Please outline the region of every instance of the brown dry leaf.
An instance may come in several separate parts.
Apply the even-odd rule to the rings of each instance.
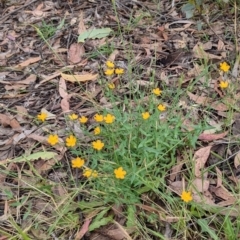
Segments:
[[[113,61],[114,62],[116,57],[119,53],[119,51],[118,50],[114,50],[110,55],[108,58],[109,61]]]
[[[183,160],[182,162],[177,163],[177,165],[173,166],[170,171],[169,178],[170,181],[174,181],[178,173],[180,173],[181,170],[183,165],[184,165],[184,164]]]
[[[199,178],[195,178],[193,182],[192,181],[193,191],[194,193],[198,193],[200,192],[202,193],[208,190],[210,182],[208,182],[210,181],[205,179]]]
[[[211,102],[210,107],[213,108],[215,110],[223,112],[228,110],[228,107],[223,103],[216,101],[212,103]]]
[[[18,113],[19,114],[23,115],[27,115],[28,113],[28,111],[25,107],[21,106],[15,106]]]
[[[90,222],[91,224],[92,219],[86,219],[84,222],[84,223],[79,231],[76,233],[75,240],[78,240],[82,239],[83,236],[87,233],[89,226]]]
[[[212,99],[208,97],[206,97],[195,95],[189,92],[187,92],[187,94],[190,99],[198,104],[203,105],[205,105],[212,101]]]
[[[11,126],[14,130],[19,131],[21,131],[21,127],[17,120],[13,117],[12,118],[12,119],[8,116],[4,114],[0,114],[0,123],[4,126]]]
[[[46,161],[41,159],[37,161],[34,165],[35,168],[39,174],[41,174],[51,169],[52,169],[52,168],[56,163],[56,159],[52,158],[53,159],[50,159]]]
[[[32,74],[24,80],[13,82],[19,84],[28,85],[34,83],[36,81],[37,77],[35,74]]]
[[[96,80],[98,76],[98,74],[88,74],[76,75],[72,75],[61,73],[62,78],[63,78],[67,81],[69,81],[73,83],[78,82],[82,82]]]
[[[207,134],[203,133],[199,135],[198,139],[204,141],[212,141],[224,138],[228,133],[228,131],[225,131],[225,132],[217,134]]]
[[[73,43],[70,47],[69,51],[68,52],[68,59],[71,63],[76,64],[74,63],[79,63],[82,59],[83,54],[84,56],[85,50],[84,45],[81,43]]]
[[[220,187],[218,187],[210,186],[210,191],[214,193],[217,196],[224,200],[231,200],[235,202],[237,200],[233,195],[233,194],[228,191],[222,184]]]
[[[235,155],[234,160],[234,165],[236,169],[240,166],[240,152],[239,152]]]
[[[19,64],[18,64],[14,67],[12,68],[21,69],[28,66],[33,63],[35,63],[41,60],[41,57],[36,57],[34,58],[35,57],[31,58]]]
[[[202,173],[202,169],[204,166],[210,154],[210,153],[212,146],[206,146],[208,147],[204,147],[195,152],[193,159],[194,159],[196,163],[195,162],[195,166],[194,173],[195,171],[195,176],[201,178]]]
[[[205,51],[205,47],[202,43],[198,43],[193,47],[193,51],[194,57],[202,59],[217,59],[221,60],[222,58],[222,56],[215,55],[207,52]],[[207,46],[208,48],[208,45]]]
[[[26,85],[19,84],[15,84],[11,86],[7,85],[3,88],[5,88],[5,90],[10,91],[11,90],[15,90],[16,91],[22,89],[20,90],[24,90],[26,87]]]
[[[63,98],[61,101],[61,104],[60,104],[63,111],[65,113],[70,111],[70,106],[69,102],[67,98]]]
[[[60,78],[59,83],[59,93],[62,98],[68,98],[67,88],[65,80],[62,78]]]
[[[219,168],[215,167],[217,175],[217,187],[218,187],[222,185],[222,173]]]
[[[81,34],[86,31],[86,28],[84,24],[84,19],[83,18],[84,14],[81,10],[79,20],[78,30],[78,34]]]

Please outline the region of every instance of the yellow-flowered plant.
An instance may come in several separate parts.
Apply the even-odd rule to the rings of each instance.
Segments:
[[[114,68],[115,66],[115,64],[111,61],[106,61],[106,66],[109,68]]]
[[[116,178],[119,179],[124,179],[127,172],[122,168],[124,167],[120,167],[116,169],[115,168],[114,173]]]
[[[106,114],[108,115],[104,116],[104,119],[105,123],[110,124],[114,122],[115,120],[115,116],[111,114]]]
[[[113,83],[108,83],[108,88],[111,89],[115,89],[115,84]]]
[[[98,176],[98,172],[95,170],[93,170],[88,168],[84,170],[83,176],[84,176],[88,178],[92,177],[95,178]]]
[[[85,160],[80,158],[81,157],[77,157],[77,158],[71,160],[72,166],[74,168],[80,168],[85,164]]]
[[[142,117],[145,121],[146,120],[150,117],[150,113],[149,112],[146,112],[142,113]]]
[[[228,72],[230,68],[230,65],[229,65],[225,62],[221,63],[220,64],[220,70],[224,72]]]
[[[225,89],[228,88],[229,84],[228,81],[225,81],[221,80],[219,84],[219,86],[221,89]]]
[[[192,201],[192,195],[190,191],[186,192],[188,191],[183,191],[181,195],[181,199],[185,202],[187,203],[191,201]]]
[[[104,120],[104,116],[100,114],[95,114],[94,116],[94,120],[97,122],[103,122]]]
[[[166,111],[166,106],[162,104],[159,104],[158,107],[157,107],[160,112]]]
[[[101,130],[99,126],[94,129],[94,133],[95,135],[99,135],[101,132]]]
[[[110,76],[114,74],[114,69],[106,69],[104,73],[105,73],[106,76]]]
[[[74,120],[78,119],[78,115],[74,113],[72,114],[71,114],[68,116],[70,120]]]
[[[85,124],[88,120],[88,118],[84,116],[81,116],[79,119],[80,123]]]
[[[98,141],[93,141],[92,143],[92,147],[97,150],[99,151],[102,150],[103,146],[104,148],[104,143],[100,140],[96,140]]]
[[[124,74],[124,69],[122,68],[116,68],[115,70],[115,74],[120,75]]]
[[[59,141],[58,135],[54,134],[53,134],[49,135],[49,136],[47,140],[49,144],[53,146],[57,144]]]
[[[71,135],[70,136],[66,138],[66,146],[69,147],[74,147],[76,145],[77,139],[75,136]]]
[[[37,119],[43,122],[45,121],[48,116],[46,113],[42,112],[41,114],[37,115]]]
[[[156,96],[160,96],[162,92],[160,89],[161,88],[154,88],[152,91],[152,93],[156,95]]]

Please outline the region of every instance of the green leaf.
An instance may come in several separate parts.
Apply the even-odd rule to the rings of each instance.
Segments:
[[[201,231],[202,233],[206,232],[210,235],[212,239],[217,240],[219,239],[214,230],[209,227],[209,224],[206,220],[202,219],[198,219],[197,222],[200,226],[201,227]]]
[[[196,8],[195,5],[191,4],[192,3],[188,3],[182,6],[184,7],[181,8],[182,12],[184,12],[186,14],[186,18],[188,18],[188,19],[192,17],[193,17],[194,12]]]
[[[104,226],[111,222],[113,219],[113,217],[111,216],[103,218],[101,220],[92,222],[92,224],[90,225],[88,230],[91,231],[92,231],[99,228],[99,227]]]
[[[81,210],[87,209],[91,209],[97,207],[104,206],[104,203],[103,202],[95,201],[88,202],[84,201],[82,201],[78,203],[79,206]]]
[[[109,28],[103,28],[101,29],[93,29],[87,30],[80,34],[78,38],[78,42],[83,42],[81,43],[85,42],[86,39],[92,39],[99,38],[97,39],[103,38],[108,36],[112,30]]]
[[[3,165],[7,163],[14,162],[12,163],[25,162],[32,161],[36,160],[40,158],[44,160],[47,160],[55,157],[56,155],[56,153],[54,152],[38,152],[36,153],[31,154],[28,156],[23,156],[13,159],[8,159],[4,161],[0,162],[0,165]]]
[[[101,226],[107,225],[111,220],[112,222],[113,217],[111,216],[107,217],[103,217],[109,210],[111,208],[105,208],[105,209],[98,213],[98,214],[94,219],[90,226],[89,227],[89,231],[93,231],[95,229],[99,228]]]

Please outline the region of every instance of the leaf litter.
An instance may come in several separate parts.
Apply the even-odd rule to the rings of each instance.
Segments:
[[[11,214],[16,212],[9,202],[11,193],[16,199],[24,198],[24,192],[18,193],[7,183],[11,182],[16,188],[22,177],[19,168],[32,180],[34,167],[39,176],[55,186],[60,196],[68,195],[63,187],[55,180],[50,180],[50,176],[62,175],[65,182],[69,180],[62,172],[55,172],[59,164],[65,164],[68,157],[66,147],[53,146],[50,151],[44,132],[50,133],[50,128],[60,132],[62,128],[73,128],[78,135],[89,141],[78,124],[66,127],[63,120],[68,112],[93,114],[97,111],[88,102],[95,104],[102,108],[112,108],[111,104],[105,99],[103,86],[97,83],[102,76],[99,70],[106,59],[131,66],[136,85],[140,89],[149,88],[152,71],[155,71],[155,81],[175,92],[180,86],[187,94],[188,98],[184,100],[180,106],[183,112],[189,112],[190,116],[185,116],[186,131],[192,132],[196,123],[206,115],[214,120],[222,128],[217,128],[212,132],[199,133],[197,146],[192,157],[194,178],[188,183],[185,174],[187,162],[180,153],[175,157],[179,160],[166,176],[167,187],[174,194],[180,195],[184,188],[191,189],[195,201],[206,205],[224,207],[220,214],[228,213],[235,217],[238,211],[234,208],[237,200],[230,187],[225,181],[226,177],[233,180],[233,184],[239,184],[239,149],[232,139],[239,137],[237,117],[227,125],[223,124],[234,105],[235,112],[239,112],[239,98],[232,96],[228,99],[218,85],[222,75],[211,76],[207,83],[202,75],[206,68],[205,62],[216,66],[227,57],[229,62],[234,51],[234,44],[225,39],[224,29],[227,25],[230,32],[234,30],[222,19],[216,19],[204,32],[198,31],[196,19],[185,20],[180,9],[163,0],[158,7],[155,3],[143,1],[122,2],[117,5],[117,18],[110,2],[101,3],[102,8],[94,1],[85,1],[81,7],[76,1],[69,1],[69,5],[59,2],[49,1],[39,4],[35,0],[28,3],[21,1],[17,5],[9,2],[2,2],[0,44],[1,49],[0,63],[0,163],[8,172],[13,171],[17,177],[12,177],[7,173],[1,173],[1,186],[9,191],[1,190],[0,195],[8,196],[1,206],[0,222],[8,221]],[[105,233],[98,236],[120,239],[125,237],[130,239],[131,231],[126,230],[126,225],[116,222],[99,228]],[[159,220],[169,223],[180,221],[180,217],[167,212],[167,208],[160,211],[149,200],[136,206],[149,213],[156,212]],[[65,234],[65,239],[74,234],[76,239],[83,239],[84,235],[93,236],[96,232],[88,233],[91,220],[86,217],[74,231]],[[30,25],[40,28],[42,21],[49,23],[56,22],[53,36],[48,39],[48,45]],[[131,83],[127,77],[124,85],[119,84],[119,79],[115,78],[113,83],[122,88],[116,93],[128,95]],[[48,125],[36,125],[34,118],[38,113],[47,113]],[[118,31],[117,24],[123,29],[130,24],[130,15],[136,20],[134,27],[122,32],[122,39],[113,33]],[[232,70],[233,84],[239,77],[239,59],[237,56]],[[27,214],[23,207],[31,209],[32,201],[18,201],[21,207],[17,210],[23,214]],[[46,208],[43,213],[35,210],[39,217],[45,219],[54,212],[54,208]],[[47,183],[44,190],[50,205],[54,205],[56,196],[50,196]],[[42,227],[37,234],[33,229],[28,233],[34,237],[41,235],[43,239],[47,239]],[[159,6],[166,19],[158,19],[156,11]],[[35,202],[40,210],[45,202],[35,197]],[[216,175],[209,171],[211,157],[215,158],[213,171]],[[103,46],[110,46],[114,43],[114,49],[107,54]],[[146,9],[152,15],[138,18]],[[222,152],[213,149],[217,145],[221,145]],[[62,135],[58,140],[63,143],[66,136]],[[229,213],[227,206],[232,206],[233,212]],[[202,84],[207,85],[208,91],[203,90]],[[188,76],[179,83],[179,77]],[[204,34],[208,34],[208,40],[204,41]],[[233,157],[229,154],[228,147],[233,153]],[[17,18],[11,18],[11,14],[16,14]],[[137,75],[142,71],[141,80]],[[130,61],[126,62],[130,54]],[[131,45],[131,49],[126,48]]]

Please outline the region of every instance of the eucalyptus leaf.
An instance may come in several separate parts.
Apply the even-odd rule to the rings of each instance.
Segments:
[[[99,38],[97,39],[103,38],[108,36],[112,30],[109,28],[103,28],[101,29],[93,29],[87,30],[80,34],[78,38],[78,42],[83,42],[81,43],[85,42],[86,39],[94,39]]]

